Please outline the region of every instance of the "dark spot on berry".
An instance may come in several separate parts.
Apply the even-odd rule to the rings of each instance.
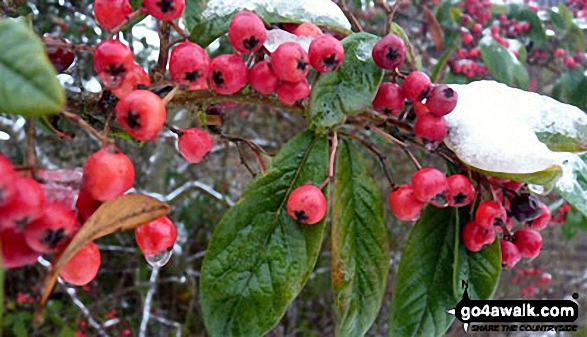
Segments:
[[[463,193],[459,193],[453,197],[453,200],[454,204],[458,205],[462,203],[466,200],[467,196]]]
[[[213,79],[214,83],[220,86],[224,84],[224,81],[223,76],[221,72],[217,70],[213,71]]]
[[[493,223],[494,226],[500,227],[505,224],[501,218],[496,218]]]
[[[191,82],[196,81],[197,81],[201,78],[201,74],[200,71],[196,70],[193,70],[195,71],[185,73],[185,79]]]
[[[14,223],[18,229],[23,230],[25,226],[26,225],[32,221],[28,218],[30,217],[25,217],[23,218],[14,220]]]
[[[138,90],[145,90],[149,87],[147,85],[143,84],[138,84],[137,87]]]
[[[389,48],[386,54],[386,58],[392,61],[396,60],[400,55],[400,53],[397,49],[392,47],[393,48]]]
[[[323,59],[322,61],[325,67],[329,69],[333,69],[336,68],[339,63],[339,61],[336,55],[332,55],[328,57]]]
[[[298,221],[304,221],[308,219],[309,217],[307,215],[304,211],[294,211],[295,216]]]
[[[387,115],[391,114],[392,112],[392,110],[388,108],[385,108],[383,111],[384,114]]]
[[[251,36],[247,39],[243,40],[243,45],[246,49],[251,50],[255,48],[258,44],[261,41],[258,39],[254,37],[256,36]]]
[[[174,1],[172,0],[161,0],[157,2],[157,6],[160,8],[163,13],[165,13],[173,11],[174,7]]]
[[[418,97],[420,101],[425,99],[428,98],[429,94],[430,94],[431,88],[429,87],[427,88],[421,92],[421,93]]]
[[[454,90],[450,88],[447,88],[443,90],[443,93],[444,97],[448,98],[452,98],[454,95]]]
[[[63,228],[59,228],[59,229],[55,231],[51,229],[48,229],[45,233],[45,235],[41,238],[41,242],[45,244],[50,248],[55,248],[65,237],[65,233]]]
[[[127,115],[125,119],[125,120],[129,127],[135,130],[140,128],[141,126],[140,119],[140,115],[132,111],[130,111]]]
[[[298,59],[297,64],[297,69],[303,71],[305,71],[307,67],[308,64],[302,59]]]
[[[111,64],[106,71],[109,74],[114,77],[123,77],[126,72],[126,68],[122,65]]]

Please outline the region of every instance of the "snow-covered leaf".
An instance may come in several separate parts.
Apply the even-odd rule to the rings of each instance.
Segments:
[[[297,23],[310,22],[316,25],[324,26],[332,30],[347,34],[351,33],[351,26],[348,20],[338,6],[330,0],[299,0],[295,1],[287,0],[209,0],[207,6],[197,18],[185,18],[196,23],[191,31],[191,40],[206,48],[213,41],[227,32],[229,22],[236,13],[244,9],[254,11],[266,21],[271,23],[290,22]]]
[[[583,158],[575,155],[563,164],[563,174],[562,178],[558,180],[555,186],[556,191],[565,199],[586,216],[587,216],[587,164],[584,162],[587,157]]]

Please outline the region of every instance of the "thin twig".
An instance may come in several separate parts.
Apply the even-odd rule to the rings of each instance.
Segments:
[[[259,164],[262,173],[266,172],[266,165],[260,153],[267,154],[267,153],[262,147],[251,141],[247,139],[242,137],[223,134],[221,137],[227,140],[236,144],[240,142],[245,143],[254,153]]]
[[[387,4],[386,0],[380,0],[376,2],[376,5],[382,8],[386,13],[387,18],[386,21],[385,33],[389,35],[391,28],[391,24],[393,20],[393,18],[401,2],[402,1],[396,0],[394,3],[391,7]]]
[[[142,314],[142,318],[139,332],[138,337],[145,337],[148,324],[150,317],[150,313],[152,301],[153,296],[156,290],[157,280],[159,272],[159,267],[154,267],[151,273],[149,284],[150,282],[150,287],[146,296]]]
[[[66,42],[62,42],[46,41],[47,40],[43,41],[46,48],[52,48],[68,50],[73,51],[82,51],[92,53],[95,51],[95,47],[85,45],[68,43]]]
[[[108,144],[110,142],[108,138],[103,135],[88,123],[80,116],[76,114],[70,112],[66,110],[60,112],[62,116],[76,123],[84,130],[98,140],[104,145]]]
[[[361,25],[358,20],[355,16],[349,9],[347,5],[346,0],[340,0],[339,2],[339,6],[345,15],[349,20],[351,24],[357,31],[361,32],[365,31]]]
[[[27,144],[26,150],[25,165],[31,167],[36,167],[37,163],[37,157],[35,143],[35,129],[36,127],[34,118],[26,118],[26,146]]]
[[[346,133],[340,132],[341,135],[351,138],[357,141],[364,147],[376,156],[380,164],[389,183],[391,188],[395,188],[395,182],[389,172],[386,161],[386,156],[381,153],[375,146],[367,141],[363,138],[359,136],[350,133]]]
[[[174,30],[185,39],[189,39],[190,35],[190,34],[186,32],[174,21],[170,21],[169,23]]]
[[[139,9],[129,14],[119,25],[115,27],[111,30],[109,35],[114,36],[115,36],[131,21],[139,16],[143,13],[142,9]]]
[[[320,184],[318,188],[321,190],[328,184],[333,177],[334,175],[334,166],[336,154],[336,152],[338,144],[338,137],[337,132],[334,132],[333,134],[331,147],[331,151],[329,161],[329,166],[328,175],[326,179]]]
[[[256,174],[250,166],[246,160],[245,157],[244,153],[241,147],[240,148],[240,143],[235,143],[235,145],[239,154],[239,157],[241,162],[245,167],[247,170],[251,175],[254,179],[256,176]]]
[[[181,86],[177,85],[162,99],[164,104],[167,105],[180,90],[180,87]]]
[[[371,126],[371,129],[378,134],[394,143],[395,144],[401,147],[402,151],[404,151],[408,156],[414,165],[418,170],[422,168],[422,166],[413,154],[409,149],[407,144],[398,139],[394,137],[388,133],[374,126]]]

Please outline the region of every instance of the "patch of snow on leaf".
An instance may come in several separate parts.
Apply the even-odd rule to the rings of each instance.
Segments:
[[[282,44],[288,42],[295,42],[299,44],[303,48],[308,52],[310,44],[314,37],[299,37],[286,31],[279,29],[272,29],[267,32],[267,37],[264,46],[271,54]]]

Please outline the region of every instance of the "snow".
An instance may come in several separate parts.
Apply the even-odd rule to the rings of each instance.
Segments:
[[[295,42],[297,43],[308,52],[310,44],[314,37],[299,37],[286,31],[279,29],[274,29],[267,31],[266,40],[264,46],[271,54],[282,44],[288,42]]]

